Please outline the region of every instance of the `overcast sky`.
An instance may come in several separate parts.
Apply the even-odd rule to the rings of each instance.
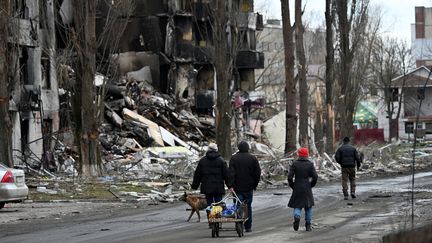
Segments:
[[[382,9],[383,15],[383,25],[382,32],[389,35],[399,37],[411,43],[411,24],[415,22],[415,6],[419,6],[432,7],[432,0],[370,0],[373,6],[378,6]],[[322,27],[324,22],[325,0],[303,0],[303,3],[306,7],[305,17],[313,20],[314,23],[322,23]],[[255,0],[255,10],[260,12],[264,15],[264,19],[271,18],[281,19],[280,4],[280,0]],[[294,1],[290,0],[291,8],[294,9]]]

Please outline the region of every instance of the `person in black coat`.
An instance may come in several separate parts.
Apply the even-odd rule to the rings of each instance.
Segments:
[[[350,140],[347,136],[343,140],[343,144],[338,148],[335,154],[335,158],[337,163],[341,164],[342,176],[342,190],[344,195],[344,199],[348,201],[348,181],[350,181],[350,189],[352,199],[356,198],[355,192],[356,188],[356,173],[355,166],[359,171],[362,159],[355,147],[349,144]]]
[[[209,206],[213,203],[221,201],[223,196],[225,192],[224,183],[229,187],[229,177],[227,164],[218,151],[217,145],[213,143],[209,143],[208,150],[203,158],[201,158],[194,173],[194,176],[191,188],[195,190],[200,186],[200,190],[202,194],[205,194],[207,201],[207,205]]]
[[[229,164],[229,168],[232,187],[230,190],[235,191],[240,200],[247,203],[248,209],[248,219],[244,224],[246,232],[252,232],[252,210],[253,190],[257,190],[256,189],[260,180],[261,170],[259,163],[256,157],[249,153],[249,144],[245,141],[241,141],[238,145],[239,151],[231,157]]]
[[[305,211],[305,223],[306,231],[311,231],[312,211],[312,206],[314,206],[314,200],[312,190],[312,188],[316,185],[318,177],[313,163],[308,160],[309,152],[307,148],[302,147],[298,151],[298,160],[294,161],[289,170],[288,177],[288,181],[289,185],[293,190],[291,197],[288,204],[289,207],[294,208],[294,220],[293,227],[296,232],[298,230],[301,216],[301,212],[304,207]]]

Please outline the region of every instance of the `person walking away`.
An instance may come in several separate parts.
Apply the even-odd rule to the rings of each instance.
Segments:
[[[229,167],[230,175],[232,186],[229,191],[235,191],[240,200],[246,203],[248,208],[248,219],[244,224],[246,232],[252,232],[252,210],[253,192],[257,187],[260,180],[261,170],[258,160],[255,156],[249,153],[249,144],[245,141],[241,141],[238,145],[238,152],[232,156],[229,163]]]
[[[296,232],[299,228],[301,216],[302,210],[303,208],[305,212],[305,225],[306,231],[311,231],[311,227],[312,215],[313,213],[312,208],[314,205],[314,199],[312,191],[312,188],[316,185],[318,177],[313,163],[308,159],[309,155],[308,148],[303,147],[298,150],[298,159],[292,163],[289,170],[288,177],[288,182],[293,191],[289,200],[288,207],[294,208],[294,220],[293,227]]]
[[[224,183],[229,187],[229,182],[228,181],[229,177],[227,164],[218,151],[217,145],[213,143],[209,143],[208,150],[205,156],[200,159],[197,166],[195,171],[191,188],[195,190],[200,186],[200,190],[202,194],[205,194],[207,202],[207,206],[209,206],[213,203],[221,201],[223,196],[225,192]]]
[[[344,200],[348,200],[348,179],[350,183],[350,188],[351,196],[354,200],[356,197],[355,193],[356,189],[356,172],[355,168],[356,166],[358,171],[362,162],[362,159],[355,147],[349,144],[350,140],[348,136],[343,138],[343,143],[337,150],[335,154],[335,158],[337,163],[341,165],[342,177],[342,189],[344,197]]]

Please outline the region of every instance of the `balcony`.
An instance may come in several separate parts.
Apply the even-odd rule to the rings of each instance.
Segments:
[[[263,20],[263,16],[261,14],[257,13],[251,13],[245,12],[247,13],[241,12],[238,15],[238,26],[239,28],[257,30],[263,30],[264,26]]]
[[[255,51],[248,50],[250,51],[239,51],[237,56],[236,63],[237,68],[245,68],[260,69],[264,68],[264,53]]]

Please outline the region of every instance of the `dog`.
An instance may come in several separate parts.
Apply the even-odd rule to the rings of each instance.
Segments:
[[[198,216],[198,218],[197,222],[200,222],[200,215],[199,211],[205,209],[207,206],[207,201],[204,195],[196,194],[190,194],[185,192],[179,199],[181,201],[185,201],[190,207],[191,205],[191,212],[188,219],[187,220],[188,223],[195,212]]]

